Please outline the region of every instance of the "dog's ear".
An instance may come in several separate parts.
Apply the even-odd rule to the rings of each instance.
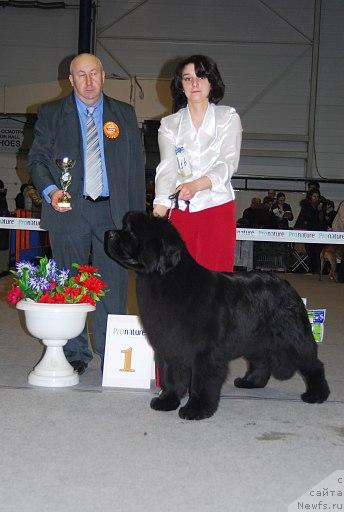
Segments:
[[[160,243],[161,243],[159,259],[157,263],[157,267],[156,270],[162,275],[166,273],[176,267],[179,263],[181,259],[181,248],[161,238]]]

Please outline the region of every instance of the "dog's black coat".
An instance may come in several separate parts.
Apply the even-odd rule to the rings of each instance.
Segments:
[[[189,390],[189,398],[185,406],[180,408],[179,417],[187,419],[200,419],[212,416],[218,407],[221,388],[227,376],[229,360],[243,356],[248,360],[248,369],[244,377],[235,379],[235,386],[247,388],[264,387],[272,374],[277,379],[290,379],[296,371],[300,372],[306,382],[306,391],[301,397],[307,403],[321,403],[328,398],[330,391],[325,378],[323,365],[317,356],[317,347],[303,302],[289,283],[273,274],[256,272],[228,274],[210,271],[196,263],[190,255],[175,228],[165,219],[138,212],[128,212],[123,219],[123,230],[106,232],[105,243],[107,254],[125,268],[135,270],[137,274],[137,298],[140,317],[162,372],[162,393],[151,401],[151,408],[158,410],[172,410],[177,409],[184,394]]]

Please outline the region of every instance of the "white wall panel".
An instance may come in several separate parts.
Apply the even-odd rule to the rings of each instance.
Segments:
[[[43,10],[41,9],[2,7],[0,18],[0,53],[2,57],[2,69],[0,80],[1,85],[14,85],[56,80],[58,76],[58,69],[62,60],[66,57],[77,52],[78,32],[78,20],[79,14],[78,9]]]
[[[156,38],[172,38],[180,41],[180,37],[190,40],[205,40],[216,41],[237,39],[239,41],[280,41],[292,39],[296,42],[301,42],[304,38],[292,27],[257,0],[208,0],[204,1],[192,0],[185,1],[177,0],[171,2],[164,0],[153,0],[146,3],[126,17],[122,17],[118,22],[106,31],[102,32],[102,36]],[[105,26],[118,17],[114,10],[112,18],[109,9],[107,19],[102,20],[100,10],[99,27]]]
[[[344,87],[344,8],[344,2],[340,0],[326,0],[323,4],[323,8],[320,41],[318,93],[317,97],[315,141],[318,171],[320,175],[326,178],[344,178]]]
[[[176,59],[195,53],[205,53],[217,61],[227,87],[223,103],[235,106],[241,116],[245,132],[307,134],[312,54],[312,44],[315,0],[151,0],[99,0],[97,22],[98,42],[96,52],[103,60],[107,75],[141,78],[145,96],[144,100],[135,97],[140,115],[153,118],[166,110],[158,105],[159,95],[150,79],[170,78]],[[63,10],[51,10],[3,8],[0,17],[0,51],[4,58],[0,85],[23,85],[56,80],[60,63],[77,50],[78,30],[78,11],[76,2]],[[314,165],[313,174],[336,178],[343,178],[344,144],[344,30],[344,2],[340,0],[322,0],[319,64],[319,76],[317,92],[315,134],[316,161],[318,168]],[[296,159],[255,158],[243,156],[240,163],[240,173],[301,176],[304,172],[304,161]],[[295,151],[295,143],[289,142],[286,147]],[[257,148],[264,146],[259,141]],[[1,88],[0,98],[4,96]]]

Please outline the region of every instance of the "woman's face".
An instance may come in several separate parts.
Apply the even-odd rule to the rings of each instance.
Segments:
[[[207,77],[197,77],[195,71],[195,67],[193,63],[190,63],[185,66],[182,72],[182,84],[185,95],[187,99],[188,103],[200,103],[207,102],[211,88],[210,84]]]
[[[284,204],[285,200],[285,196],[282,196],[278,197],[277,201],[278,205],[282,206]]]
[[[320,199],[320,194],[319,196],[318,192],[313,192],[310,197],[310,202],[314,205],[318,204]]]

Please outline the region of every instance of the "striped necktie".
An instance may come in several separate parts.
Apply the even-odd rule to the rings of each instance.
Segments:
[[[94,107],[88,107],[87,110],[86,137],[86,156],[85,191],[88,196],[95,200],[102,192],[102,178],[101,159],[98,135],[97,132],[93,117]]]

